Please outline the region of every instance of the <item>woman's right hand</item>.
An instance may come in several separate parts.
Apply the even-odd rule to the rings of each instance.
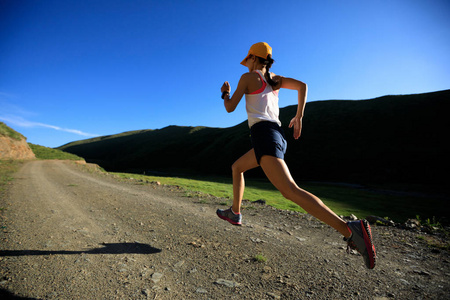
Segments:
[[[228,81],[227,81],[225,82],[224,82],[223,86],[222,84],[221,91],[222,93],[226,91],[230,93],[231,89],[230,85]]]

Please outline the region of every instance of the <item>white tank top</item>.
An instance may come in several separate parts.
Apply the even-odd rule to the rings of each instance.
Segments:
[[[279,120],[278,92],[278,90],[274,91],[273,90],[270,84],[267,83],[261,71],[257,70],[254,72],[257,72],[263,82],[263,86],[258,90],[251,94],[245,94],[246,104],[246,108],[248,116],[248,123],[250,128],[255,124],[261,121],[269,121],[274,122],[281,126],[281,122]]]

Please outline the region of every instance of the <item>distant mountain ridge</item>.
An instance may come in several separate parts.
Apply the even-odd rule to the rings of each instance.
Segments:
[[[280,116],[288,141],[286,160],[294,177],[299,180],[324,180],[331,181],[412,183],[435,184],[444,183],[444,175],[448,169],[448,156],[450,148],[446,141],[449,127],[450,90],[436,92],[410,95],[387,96],[366,100],[333,100],[309,102],[306,104],[302,135],[296,142],[292,137],[292,130],[286,127],[296,111],[296,105],[285,107],[280,110]],[[59,147],[59,149],[81,156],[88,162],[96,163],[109,171],[181,173],[211,175],[231,175],[230,167],[234,161],[251,148],[247,120],[235,126],[227,128],[189,127],[170,126],[157,130],[140,130],[74,142]]]

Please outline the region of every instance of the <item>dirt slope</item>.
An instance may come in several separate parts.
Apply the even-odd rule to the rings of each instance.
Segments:
[[[18,172],[6,198],[0,200],[1,213],[0,250],[0,298],[13,295],[18,297],[44,299],[379,299],[443,299],[450,294],[449,279],[449,253],[428,248],[415,232],[383,227],[372,228],[379,258],[375,270],[366,270],[358,254],[346,255],[344,243],[337,232],[306,215],[281,211],[257,204],[248,204],[244,214],[244,227],[235,227],[216,217],[215,211],[224,199],[184,197],[184,193],[173,187],[166,187],[132,181],[123,182],[113,177],[70,162],[54,161],[29,161]],[[260,253],[268,260],[260,263],[253,258]]]
[[[17,159],[22,160],[35,159],[35,155],[27,143],[25,138],[17,140],[9,137],[0,135],[0,159]]]

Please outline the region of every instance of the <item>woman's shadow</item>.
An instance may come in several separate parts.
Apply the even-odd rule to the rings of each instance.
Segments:
[[[63,255],[86,254],[153,254],[158,253],[162,251],[161,249],[155,248],[147,244],[138,243],[102,243],[102,247],[79,251],[55,250],[54,251],[50,250],[0,250],[0,256],[24,256],[47,255]]]
[[[63,255],[86,254],[153,254],[158,253],[162,251],[161,249],[155,248],[147,244],[138,243],[102,243],[102,247],[81,251],[74,251],[58,250],[54,251],[34,250],[0,250],[0,256],[26,256],[49,255]],[[15,295],[6,289],[0,288],[0,299],[5,300],[12,300],[21,299],[34,300],[35,298],[22,297]]]

